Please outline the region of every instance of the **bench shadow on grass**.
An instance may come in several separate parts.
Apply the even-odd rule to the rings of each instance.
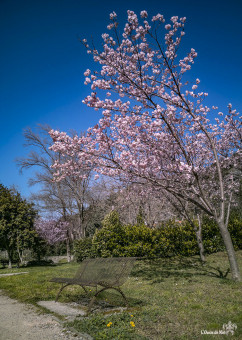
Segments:
[[[132,271],[131,276],[138,277],[151,282],[152,284],[164,282],[168,278],[182,279],[186,279],[190,282],[197,281],[196,277],[201,276],[206,276],[213,277],[221,279],[225,279],[229,273],[229,269],[223,270],[218,267],[214,267],[207,264],[202,264],[198,258],[188,258],[182,257],[180,258],[163,258],[147,260],[141,260],[137,263]]]
[[[113,309],[121,307],[123,308],[127,307],[127,311],[133,308],[135,308],[136,309],[146,304],[143,300],[137,298],[133,298],[131,293],[126,293],[124,289],[123,291],[126,296],[128,302],[128,306],[126,306],[126,305],[121,295],[115,291],[111,289],[108,290],[103,292],[98,295],[93,306],[93,309],[102,309],[109,308]],[[82,291],[77,292],[73,294],[73,292],[68,292],[65,294],[68,301],[69,302],[73,302],[85,307],[87,307],[92,298],[95,291],[95,289],[93,289],[93,293],[92,291],[88,296]]]

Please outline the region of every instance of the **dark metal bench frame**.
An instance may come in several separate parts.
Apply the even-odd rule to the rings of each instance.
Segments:
[[[90,302],[88,306],[87,314],[89,314],[94,302],[99,294],[104,291],[108,289],[113,289],[119,292],[122,296],[125,302],[126,306],[128,306],[128,302],[126,297],[120,287],[127,279],[133,267],[136,257],[114,257],[110,258],[105,258],[85,259],[81,264],[81,265],[73,278],[52,278],[49,282],[61,283],[61,287],[57,294],[55,302],[57,301],[63,289],[70,285],[80,285],[88,296],[90,294],[86,288],[88,286],[95,287],[96,291]],[[102,287],[98,291],[98,286]]]

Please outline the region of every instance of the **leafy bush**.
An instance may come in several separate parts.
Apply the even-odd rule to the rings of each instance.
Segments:
[[[119,214],[115,211],[111,211],[104,219],[102,223],[103,224],[103,228],[95,232],[92,242],[96,255],[102,257],[121,256],[122,250],[125,245],[126,240],[124,227],[122,225],[119,218]]]
[[[214,220],[205,217],[203,220],[203,227],[202,231],[203,233],[204,247],[207,254],[209,254],[226,250],[221,236],[218,228]],[[228,227],[230,234],[235,250],[242,249],[242,220],[237,212],[232,212],[230,216]]]
[[[133,226],[129,225],[123,226],[120,222],[119,217],[117,212],[113,211],[106,216],[103,222],[103,228],[96,231],[92,239],[86,239],[76,242],[75,252],[77,261],[81,261],[87,257],[133,256],[138,257],[159,257],[184,256],[191,256],[199,254],[198,246],[194,229],[189,223],[185,221],[181,222],[173,220],[168,221],[156,229],[152,229],[142,224]],[[204,218],[202,230],[205,252],[208,254],[224,250],[224,246],[217,226],[214,221],[208,218]],[[236,250],[242,248],[242,221],[236,216],[230,219],[229,228],[234,245]]]
[[[164,224],[154,232],[155,234],[155,244],[156,256],[163,257],[173,256],[177,255],[190,256],[194,255],[198,253],[196,238],[195,233],[193,228],[190,224],[186,222],[182,223],[172,220],[170,220]]]
[[[204,247],[207,254],[211,254],[219,251],[223,251],[224,247],[222,239],[218,228],[214,220],[210,218],[204,216],[203,221],[202,230]]]
[[[231,215],[228,228],[229,231],[234,245],[235,250],[237,250],[242,249],[242,224],[241,213],[239,212],[232,212]]]
[[[135,225],[135,226],[130,225],[126,226],[123,227],[125,236],[124,236],[126,241],[124,246],[122,250],[122,255],[120,256],[150,257],[156,256],[155,255],[153,247],[154,239],[153,234],[153,230],[142,224],[139,225]]]
[[[101,229],[95,232],[92,242],[97,256],[105,257],[114,256],[120,256],[120,253],[125,245],[126,242],[125,233],[123,226],[119,225],[115,225],[108,227],[104,227]]]
[[[118,212],[114,210],[113,209],[110,213],[105,216],[103,221],[102,222],[103,227],[105,228],[114,227],[112,226],[120,227],[123,225],[121,224]]]
[[[82,261],[86,258],[91,257],[95,257],[95,252],[92,243],[92,238],[86,238],[82,239],[75,241],[74,246],[74,257],[77,262],[81,262]]]

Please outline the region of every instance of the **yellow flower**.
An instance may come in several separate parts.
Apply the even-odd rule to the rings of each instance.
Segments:
[[[132,327],[135,327],[135,325],[133,321],[131,321],[130,324]]]
[[[129,315],[132,317],[133,317],[133,315]]]
[[[107,327],[110,327],[112,324],[112,322],[109,322],[107,325]]]

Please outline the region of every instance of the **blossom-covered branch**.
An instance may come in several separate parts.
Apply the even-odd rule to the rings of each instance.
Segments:
[[[186,18],[173,16],[167,24],[163,15],[157,14],[148,21],[148,14],[145,10],[140,13],[140,18],[132,11],[128,11],[128,18],[121,37],[119,32],[116,12],[111,13],[108,28],[111,32],[102,35],[103,43],[102,51],[98,51],[94,46],[90,47],[86,40],[83,41],[88,53],[93,55],[94,61],[100,65],[99,70],[92,71],[88,69],[85,72],[85,84],[91,87],[91,94],[83,100],[86,105],[102,112],[102,116],[97,124],[88,130],[87,135],[80,138],[68,136],[66,133],[52,130],[50,134],[54,141],[53,150],[68,156],[76,153],[77,161],[71,164],[60,162],[55,163],[56,175],[57,180],[65,178],[66,174],[71,172],[77,176],[81,176],[81,164],[92,164],[96,173],[119,178],[125,181],[132,181],[164,190],[178,198],[190,202],[214,218],[217,222],[224,240],[232,262],[231,240],[225,225],[226,205],[232,192],[238,189],[238,180],[233,180],[233,186],[228,178],[234,175],[232,170],[241,167],[241,121],[238,112],[228,105],[228,113],[224,115],[214,106],[210,108],[203,103],[208,94],[199,90],[200,82],[198,78],[191,84],[187,82],[186,75],[198,54],[193,48],[184,56],[180,50]],[[230,265],[234,268],[234,276],[239,277],[236,263]]]

